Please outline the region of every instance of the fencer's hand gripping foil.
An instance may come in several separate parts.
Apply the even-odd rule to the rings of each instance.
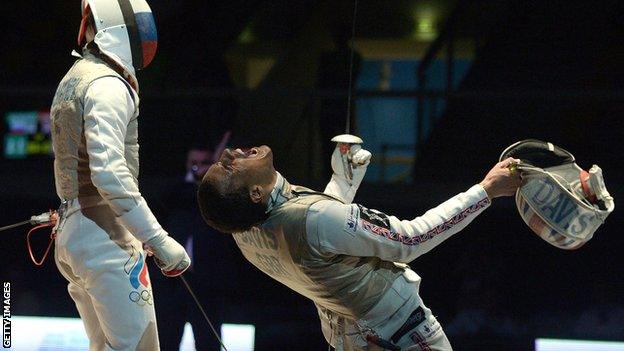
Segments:
[[[353,178],[353,166],[351,162],[353,155],[353,151],[351,151],[352,146],[354,149],[360,145],[353,145],[345,143],[338,143],[337,147],[341,156],[341,159],[345,176],[351,185]]]
[[[168,235],[159,235],[149,240],[143,245],[146,252],[150,255],[154,257],[154,261],[161,270],[162,274],[168,277],[175,277],[180,275],[190,267],[191,261],[183,246]]]
[[[361,181],[366,171],[366,167],[370,163],[371,153],[367,150],[362,149],[362,140],[354,135],[342,134],[331,139],[337,143],[332,156],[331,163],[334,174],[346,181],[350,186]]]
[[[360,144],[343,143],[339,142],[336,147],[332,155],[331,163],[334,174],[346,180],[350,186],[355,183],[359,183],[365,174],[365,170],[370,161],[372,154],[368,151],[362,148]]]

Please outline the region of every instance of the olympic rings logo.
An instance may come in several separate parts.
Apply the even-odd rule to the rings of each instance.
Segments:
[[[141,292],[135,290],[131,291],[129,295],[129,299],[133,302],[140,306],[151,305],[153,304],[153,301],[151,291],[146,289],[144,289],[140,291]]]

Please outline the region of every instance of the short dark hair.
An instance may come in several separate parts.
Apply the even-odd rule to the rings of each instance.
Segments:
[[[259,224],[268,218],[266,211],[266,205],[261,202],[255,203],[250,199],[248,190],[243,186],[226,186],[223,192],[220,191],[218,185],[210,179],[204,177],[197,191],[197,198],[200,211],[205,222],[212,227],[224,233],[233,233],[246,231]]]

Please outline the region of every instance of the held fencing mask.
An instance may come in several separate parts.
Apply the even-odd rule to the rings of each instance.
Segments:
[[[569,152],[551,143],[533,139],[515,142],[501,153],[500,160],[510,157],[522,160],[518,167],[527,183],[517,190],[515,197],[516,205],[521,216],[533,232],[549,243],[559,248],[569,250],[578,249],[593,237],[594,233],[614,208],[614,201],[606,189],[601,168],[594,164],[589,171],[582,170],[575,162],[574,156]]]

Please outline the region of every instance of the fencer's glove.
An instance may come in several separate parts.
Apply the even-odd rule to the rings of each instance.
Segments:
[[[145,249],[154,256],[154,260],[165,276],[172,277],[180,275],[190,267],[191,261],[183,246],[164,232],[160,234],[155,236],[146,242],[144,244]]]
[[[352,154],[352,158],[351,162],[354,164],[355,168],[361,170],[366,168],[370,163],[372,156],[371,152],[367,150],[361,148],[361,145],[356,144],[351,146],[350,150]]]
[[[173,277],[181,274],[190,267],[190,259],[183,246],[170,237],[166,231],[161,226],[143,198],[141,198],[137,206],[130,211],[117,218],[135,237],[143,243],[143,247],[149,254],[154,256],[156,262],[165,276]]]
[[[333,172],[332,179],[328,184],[324,192],[338,198],[346,203],[351,203],[364,177],[372,155],[368,150],[362,149],[360,144],[353,144],[348,148],[348,152],[344,155],[341,151],[341,147],[349,147],[345,144],[338,143],[332,155],[331,162]]]
[[[349,149],[346,155],[341,152],[341,148],[345,144],[338,143],[332,155],[331,162],[333,174],[352,185],[357,184],[356,186],[359,186],[366,172],[367,166],[369,165],[372,155],[369,151],[362,148],[360,144],[352,144]],[[349,171],[349,165],[351,169]]]

